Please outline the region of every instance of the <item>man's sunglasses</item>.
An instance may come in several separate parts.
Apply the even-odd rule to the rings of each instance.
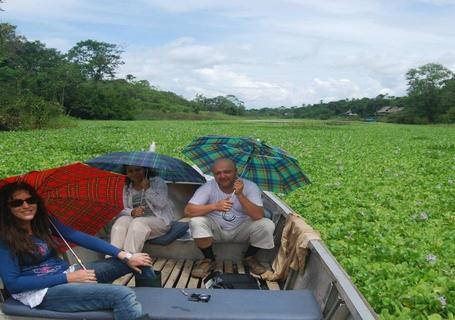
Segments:
[[[29,197],[31,198],[23,199],[17,199],[9,201],[8,204],[9,206],[14,208],[22,206],[26,201],[28,205],[35,204],[39,201],[38,200],[36,197]]]

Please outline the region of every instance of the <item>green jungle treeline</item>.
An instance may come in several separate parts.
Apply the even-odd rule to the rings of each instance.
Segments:
[[[405,74],[408,82],[408,95],[403,97],[394,97],[381,94],[374,98],[347,99],[325,103],[321,100],[320,104],[306,105],[295,107],[265,108],[258,110],[250,110],[250,113],[254,113],[259,115],[278,116],[289,118],[301,118],[326,119],[337,117],[347,117],[351,119],[360,119],[373,121],[377,119],[390,122],[417,124],[440,123],[455,123],[455,74],[440,64],[430,63],[420,67],[411,69]]]
[[[47,46],[39,41],[29,41],[24,37],[16,33],[16,26],[6,23],[0,23],[0,130],[15,130],[40,128],[63,125],[68,116],[85,119],[113,119],[122,120],[176,118],[179,113],[184,118],[193,119],[202,111],[223,113],[227,115],[260,117],[267,116],[293,118],[308,118],[325,119],[353,114],[360,118],[375,116],[382,106],[396,106],[404,109],[383,119],[390,121],[408,123],[422,123],[455,122],[455,79],[452,72],[439,64],[428,64],[416,69],[412,69],[406,74],[409,86],[407,97],[391,97],[380,95],[373,99],[368,98],[347,100],[296,107],[267,108],[246,110],[243,102],[233,95],[208,98],[198,94],[191,102],[173,93],[159,90],[145,80],[138,80],[130,73],[123,79],[115,78],[116,69],[124,63],[121,59],[122,50],[116,45],[92,40],[80,41],[65,54]]]

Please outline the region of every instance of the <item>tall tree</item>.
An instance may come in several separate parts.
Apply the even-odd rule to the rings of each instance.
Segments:
[[[18,85],[18,78],[21,76],[22,72],[19,61],[21,58],[22,49],[27,40],[23,37],[16,35],[16,27],[7,23],[0,23],[0,81],[2,82],[2,86],[0,86],[0,92],[1,96],[5,96],[5,91],[15,91]]]
[[[116,69],[120,65],[125,63],[121,59],[121,54],[123,51],[117,45],[93,40],[85,40],[77,43],[73,48],[69,50],[67,55],[69,60],[79,65],[82,73],[87,79],[91,79],[97,81],[114,78]]]
[[[442,114],[440,99],[440,91],[445,85],[447,80],[451,79],[454,75],[451,71],[440,64],[430,63],[419,67],[411,69],[405,74],[409,84],[408,92],[410,100],[412,104],[410,107],[418,117],[422,117],[432,123],[436,121],[438,117]]]
[[[445,112],[441,119],[442,122],[455,123],[455,78],[452,78],[452,79],[448,81],[442,90],[441,95],[441,102],[442,108]]]
[[[229,101],[233,103],[236,107],[235,112],[234,114],[241,115],[243,115],[245,110],[244,102],[240,100],[240,99],[233,95],[227,95],[226,98]]]
[[[15,26],[5,23],[0,23],[0,122],[4,127],[12,129],[22,129],[43,127],[54,118],[58,117],[62,111],[61,106],[57,104],[57,93],[60,88],[58,82],[59,77],[55,74],[56,64],[64,62],[63,57],[56,49],[48,49],[39,41],[30,42],[24,37],[16,35]]]
[[[235,96],[233,95],[222,96],[218,96],[213,98],[206,98],[201,94],[197,94],[193,101],[195,103],[199,105],[202,110],[208,111],[212,111],[220,112],[231,115],[240,115],[244,114],[245,110],[244,103]]]

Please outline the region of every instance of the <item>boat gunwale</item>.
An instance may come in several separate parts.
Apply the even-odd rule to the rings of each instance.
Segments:
[[[324,240],[309,240],[309,248],[312,254],[316,254],[322,261],[322,265],[327,272],[331,277],[341,297],[348,307],[349,310],[354,319],[378,319],[378,317],[368,302],[354,285],[350,277],[331,253],[323,241]],[[282,210],[281,214],[286,218],[291,214],[295,214],[301,217],[301,215],[297,213],[272,192],[263,191],[270,201],[278,206]]]

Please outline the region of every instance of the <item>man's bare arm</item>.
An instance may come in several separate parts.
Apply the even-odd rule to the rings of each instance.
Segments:
[[[193,217],[202,216],[207,214],[215,210],[215,204],[198,205],[190,203],[188,203],[185,208],[184,211],[184,215],[187,217]]]
[[[245,195],[241,194],[238,195],[236,195],[242,207],[245,212],[252,220],[256,220],[260,219],[264,217],[264,208],[256,205],[248,199]]]
[[[244,184],[242,180],[241,179],[237,179],[234,184],[234,190],[235,194],[239,201],[242,207],[245,212],[252,220],[256,220],[260,219],[264,217],[264,212],[263,207],[258,206],[252,202],[243,194]]]

